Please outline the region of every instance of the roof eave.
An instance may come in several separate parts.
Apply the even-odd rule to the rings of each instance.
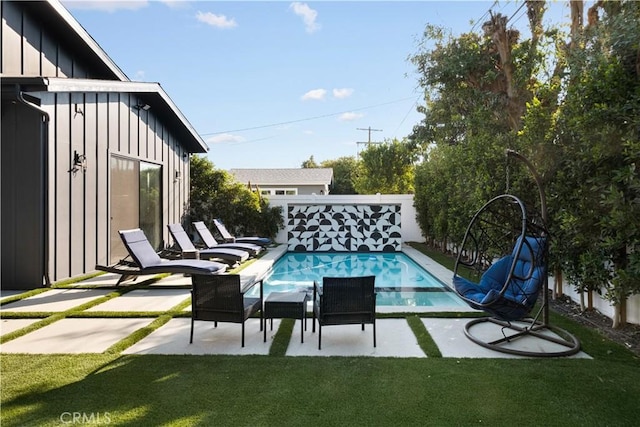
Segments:
[[[85,79],[29,77],[2,77],[2,86],[11,85],[19,85],[21,91],[28,92],[105,93],[131,93],[140,96],[159,116],[163,116],[173,123],[179,130],[178,134],[189,140],[190,144],[184,147],[191,153],[208,153],[208,147],[204,141],[168,95],[158,83]]]

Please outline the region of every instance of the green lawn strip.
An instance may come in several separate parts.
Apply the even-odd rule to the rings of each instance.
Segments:
[[[575,359],[500,359],[309,357],[146,355],[3,355],[0,374],[3,384],[0,394],[3,427],[31,425],[46,426],[60,425],[62,413],[76,411],[108,417],[112,425],[180,425],[385,426],[390,425],[424,426],[512,425],[525,426],[635,426],[640,418],[640,365],[636,363]]]
[[[296,321],[296,319],[282,318],[279,326],[269,350],[269,356],[285,356],[288,347],[292,336],[292,332]],[[271,318],[265,321],[265,322],[264,328],[269,328]],[[269,334],[270,329],[267,329],[267,334]]]
[[[80,282],[96,277],[106,274],[106,272],[100,271],[92,273],[56,282],[52,284],[52,288],[60,288],[77,287],[72,285],[76,285]]]
[[[97,312],[90,315],[99,314],[94,317],[110,318],[124,317],[131,318],[135,318],[158,317],[149,324],[137,330],[108,348],[104,353],[109,354],[114,354],[119,353],[143,339],[175,317],[190,317],[190,313],[185,313],[183,309],[189,306],[191,299],[188,298],[166,311],[158,312]],[[83,313],[77,313],[78,317],[90,317]]]
[[[104,353],[107,354],[118,354],[146,337],[154,331],[170,321],[173,317],[168,314],[163,314],[155,319],[155,320],[148,325],[137,330],[108,348]]]
[[[433,358],[441,358],[442,355],[438,347],[426,328],[420,317],[413,315],[409,315],[406,319],[408,324],[416,337],[418,344],[427,356]]]
[[[22,336],[46,326],[54,322],[68,317],[79,318],[119,318],[142,317],[155,317],[153,312],[146,312],[140,313],[126,312],[84,312],[88,309],[120,296],[145,285],[147,281],[136,285],[117,289],[104,296],[98,297],[87,302],[62,312],[5,312],[0,314],[0,318],[5,319],[18,319],[41,318],[46,315],[44,319],[0,337],[0,344],[4,343]],[[158,315],[165,312],[157,312]]]
[[[63,313],[58,313],[52,314],[43,319],[31,324],[27,326],[11,332],[0,336],[0,344],[3,344],[7,342],[25,335],[29,333],[49,325],[53,323],[66,317],[66,313],[62,312]]]
[[[9,297],[3,298],[0,302],[0,306],[3,306],[7,304],[22,300],[22,299],[37,295],[50,290],[50,288],[40,288],[26,291]]]

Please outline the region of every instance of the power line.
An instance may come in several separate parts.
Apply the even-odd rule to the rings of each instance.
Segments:
[[[350,110],[333,113],[288,121],[257,126],[245,128],[215,132],[205,133],[199,134],[202,136],[215,135],[225,133],[240,132],[271,127],[278,126],[312,120],[334,116],[343,114],[348,112],[357,111],[368,109],[405,101],[410,99],[414,99],[414,96],[404,98],[373,105],[358,108]]]

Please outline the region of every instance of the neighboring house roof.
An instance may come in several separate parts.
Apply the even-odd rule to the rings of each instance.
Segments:
[[[188,151],[194,153],[206,153],[209,149],[204,141],[162,88],[159,83],[106,80],[38,77],[3,77],[2,82],[3,86],[14,84],[19,86],[20,90],[27,92],[60,92],[71,93],[75,92],[118,93],[129,93],[136,94],[140,99],[151,107],[155,115],[171,126],[174,133],[184,144]]]
[[[306,168],[294,169],[230,169],[229,171],[235,178],[238,182],[247,184],[258,185],[326,185],[330,184],[333,178],[333,168]]]

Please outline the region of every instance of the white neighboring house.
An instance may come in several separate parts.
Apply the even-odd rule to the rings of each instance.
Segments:
[[[320,195],[328,195],[333,178],[333,168],[286,168],[284,169],[230,169],[229,171],[234,177],[237,182],[248,185],[252,189],[258,189],[261,195],[309,195],[313,194]]]

